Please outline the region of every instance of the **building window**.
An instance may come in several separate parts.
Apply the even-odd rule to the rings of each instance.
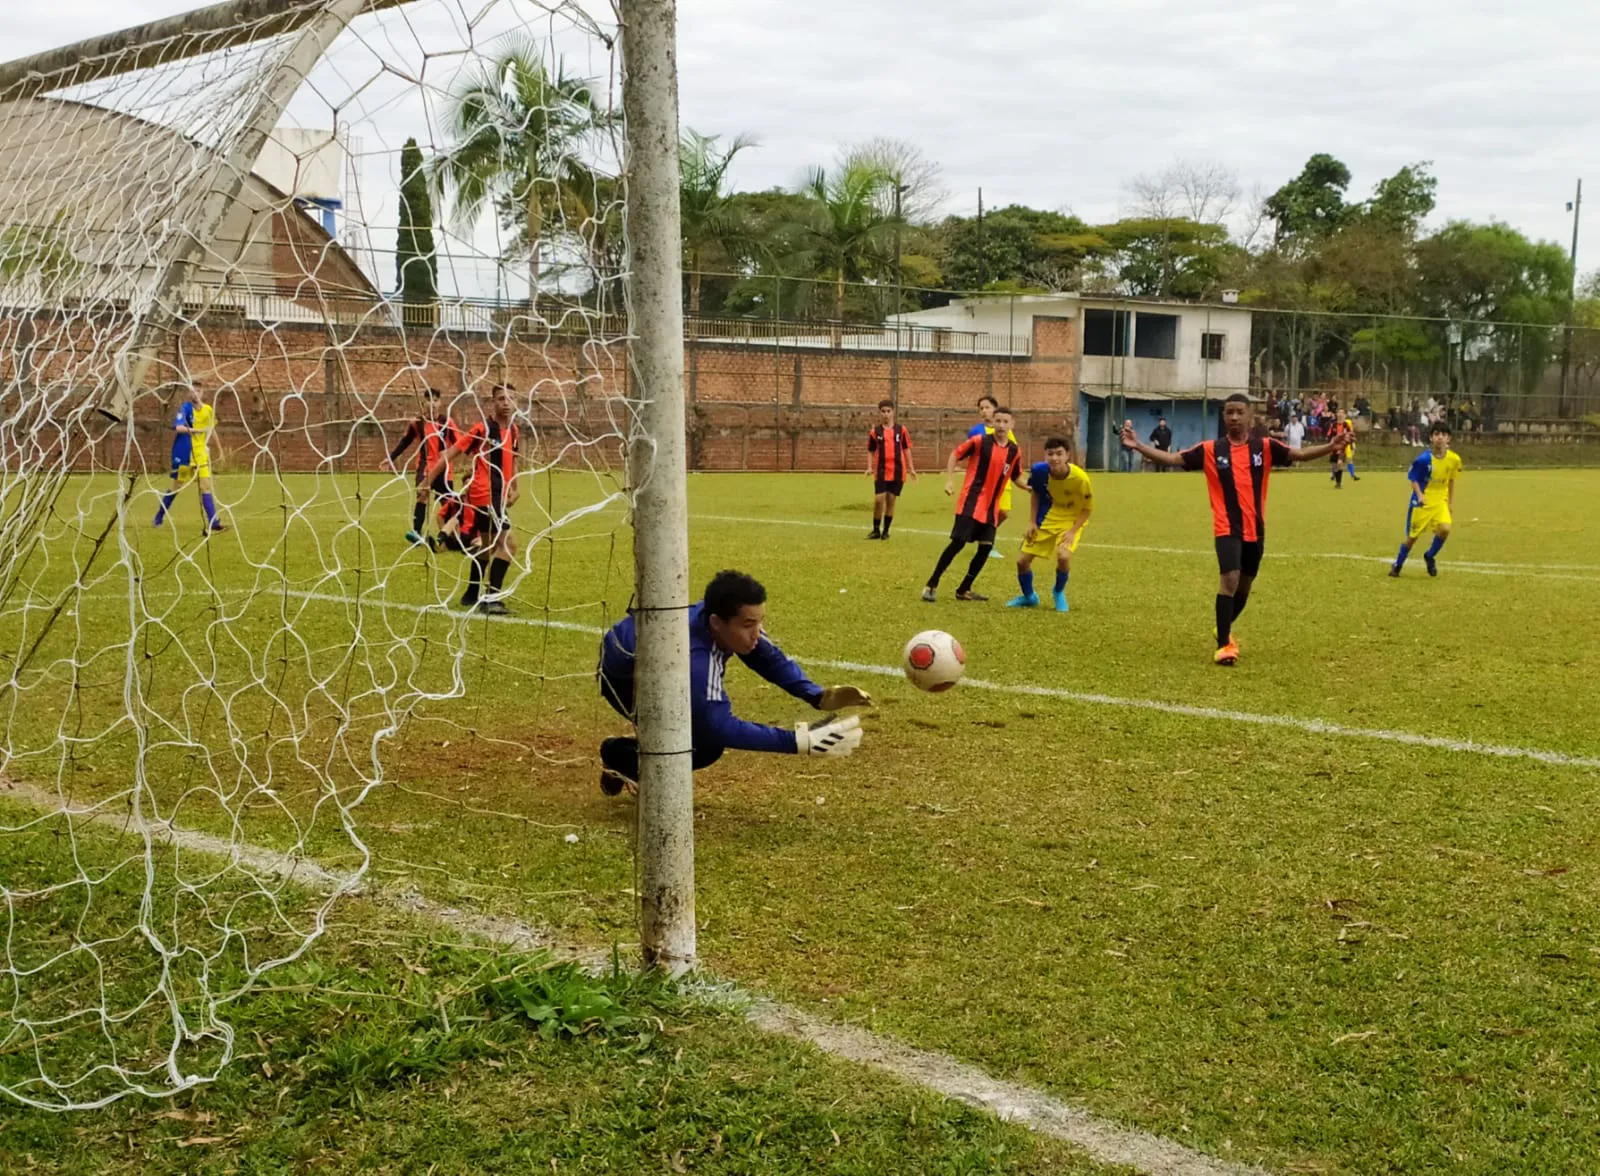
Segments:
[[[1084,332],[1083,343],[1083,354],[1091,356],[1126,356],[1128,352],[1130,312],[1099,309],[1085,309],[1083,313]]]
[[[1147,313],[1140,312],[1137,317],[1135,328],[1134,357],[1169,360],[1175,360],[1177,356],[1177,342],[1179,318],[1175,315]]]
[[[1201,338],[1201,357],[1205,360],[1221,361],[1224,357],[1225,333],[1203,332]]]

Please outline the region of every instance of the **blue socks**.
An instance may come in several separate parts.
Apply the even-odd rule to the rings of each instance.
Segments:
[[[175,498],[177,493],[176,491],[170,491],[162,495],[160,504],[154,520],[154,525],[160,525],[163,521]]]
[[[1346,467],[1349,474],[1353,479],[1356,475],[1356,471],[1354,462],[1349,462]]]
[[[1425,559],[1431,561],[1436,557],[1446,542],[1446,537],[1442,536],[1436,534],[1430,546],[1425,553]]]
[[[1394,567],[1399,568],[1403,566],[1410,552],[1410,547],[1405,544],[1401,544]]]
[[[1034,583],[1034,576],[1031,570],[1027,571],[1018,571],[1017,577],[1021,593],[1024,597],[1031,597],[1035,596]]]
[[[1068,583],[1069,575],[1068,571],[1064,570],[1058,569],[1055,578],[1054,591],[1058,593],[1062,592]]]
[[[204,492],[201,496],[203,507],[207,518],[208,524],[215,524],[217,520],[216,517],[216,508],[214,498],[212,494],[208,492]]]

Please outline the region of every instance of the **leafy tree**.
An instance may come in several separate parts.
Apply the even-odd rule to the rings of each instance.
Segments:
[[[725,149],[718,146],[718,137],[701,135],[688,128],[680,141],[680,211],[683,241],[683,260],[689,283],[689,312],[692,317],[700,314],[704,271],[708,267],[725,271],[737,264],[739,252],[753,240],[752,226],[741,205],[725,187],[727,171],[739,152],[755,145],[752,137],[736,136]]]
[[[1080,219],[1068,214],[1013,205],[986,214],[980,225],[976,217],[949,217],[942,226],[945,243],[943,270],[947,282],[957,289],[978,290],[1006,283],[1013,289],[1063,289],[1076,284],[1082,262],[1105,251],[1106,243]]]
[[[1552,243],[1536,243],[1504,223],[1476,224],[1456,220],[1417,244],[1416,252],[1422,299],[1427,310],[1453,320],[1555,324],[1562,321],[1567,309],[1572,270],[1566,251]]]
[[[1224,257],[1230,247],[1226,228],[1219,224],[1207,224],[1181,218],[1130,218],[1096,228],[1095,232],[1104,243],[1104,267],[1121,291],[1134,296],[1201,298],[1218,287],[1224,267]]]
[[[1431,162],[1423,161],[1405,166],[1392,176],[1380,181],[1376,186],[1372,198],[1361,207],[1361,214],[1365,219],[1410,239],[1416,237],[1422,223],[1436,206],[1437,179],[1431,174]]]
[[[832,317],[839,322],[845,318],[846,284],[883,276],[892,261],[893,235],[897,221],[883,210],[883,191],[890,181],[885,172],[870,164],[858,163],[829,173],[817,168],[802,191],[808,199],[807,215],[795,227],[795,258],[814,274],[831,277],[836,285]]]
[[[921,223],[932,217],[947,197],[942,181],[942,170],[939,164],[929,159],[919,147],[905,140],[880,137],[852,146],[841,154],[837,167],[844,169],[863,166],[878,170],[887,177],[888,183],[883,192],[884,212],[891,215],[897,214],[908,223]],[[896,203],[893,192],[898,184],[901,199]]]
[[[1291,238],[1324,234],[1343,223],[1346,213],[1344,194],[1351,180],[1351,174],[1347,166],[1330,155],[1319,153],[1310,157],[1299,175],[1278,189],[1265,201],[1264,210],[1275,223],[1275,243],[1280,244]]]
[[[400,160],[401,178],[396,256],[396,287],[404,304],[430,304],[438,300],[437,257],[433,231],[433,206],[422,152],[415,138],[409,138],[403,147]]]
[[[538,295],[545,220],[571,197],[590,206],[596,183],[580,152],[592,135],[609,124],[610,118],[600,107],[589,80],[568,76],[558,59],[553,73],[544,65],[538,43],[522,39],[488,64],[479,66],[452,98],[446,116],[453,143],[436,162],[435,175],[445,191],[454,195],[456,219],[465,227],[474,224],[486,203],[494,202],[504,224],[518,232],[512,248],[528,253],[530,297]]]

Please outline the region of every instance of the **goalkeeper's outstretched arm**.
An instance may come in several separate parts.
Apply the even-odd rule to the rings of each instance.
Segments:
[[[694,745],[697,749],[706,747],[785,754],[810,754],[842,756],[852,754],[862,737],[858,718],[831,719],[815,726],[801,723],[790,729],[745,721],[735,716],[722,687],[721,673],[726,664],[713,656],[694,656],[691,666],[691,701]],[[826,693],[815,687],[819,699]]]
[[[868,692],[853,686],[821,687],[811,680],[799,664],[789,657],[768,637],[763,633],[755,649],[749,655],[741,655],[745,664],[769,682],[779,687],[792,696],[820,710],[831,712],[854,706],[872,706],[872,700]]]

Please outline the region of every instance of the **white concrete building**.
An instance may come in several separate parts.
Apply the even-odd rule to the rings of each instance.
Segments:
[[[1063,293],[1046,295],[999,295],[958,299],[943,307],[898,316],[901,323],[925,330],[951,333],[952,339],[992,341],[988,349],[1024,354],[1036,317],[1075,320],[1078,357],[1078,429],[1081,458],[1091,469],[1119,465],[1120,451],[1114,436],[1123,420],[1132,420],[1143,438],[1158,420],[1166,418],[1178,447],[1215,435],[1219,401],[1236,392],[1250,391],[1252,313],[1236,304],[1215,304]]]

